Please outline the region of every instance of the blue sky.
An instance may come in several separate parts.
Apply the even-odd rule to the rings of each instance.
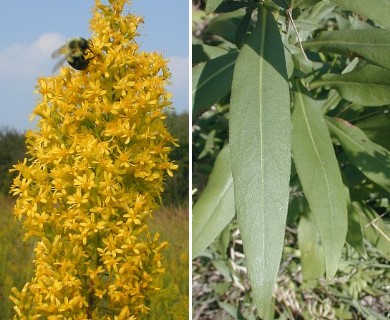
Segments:
[[[6,127],[22,131],[35,127],[28,119],[33,110],[38,97],[33,92],[35,88],[37,76],[51,75],[52,69],[56,62],[50,58],[52,52],[64,43],[68,39],[76,36],[89,37],[89,20],[91,16],[91,10],[94,4],[94,0],[71,0],[67,1],[51,0],[19,0],[17,1],[2,1],[0,16],[0,28],[1,32],[0,53],[0,128]],[[130,6],[126,7],[125,12],[130,12],[144,17],[145,22],[140,31],[141,35],[137,40],[143,50],[160,52],[170,60],[169,66],[172,73],[172,86],[168,88],[173,94],[173,104],[178,113],[189,109],[189,1],[181,0],[133,0]]]

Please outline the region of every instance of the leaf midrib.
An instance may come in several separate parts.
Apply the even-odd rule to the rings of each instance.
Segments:
[[[265,40],[266,31],[267,15],[267,11],[263,9],[262,14],[262,30],[260,42],[261,42],[260,52],[261,56],[260,60],[259,69],[259,97],[260,104],[259,109],[259,118],[260,122],[259,127],[260,132],[259,133],[261,138],[260,141],[260,162],[261,182],[261,201],[263,208],[265,203],[264,198],[264,188],[265,182],[264,175],[265,177],[264,168],[264,127],[262,122],[263,120],[263,104],[264,106],[263,100],[260,88],[262,87],[263,80],[264,64],[264,57],[266,38]],[[262,233],[265,237],[265,215],[261,215],[262,219]],[[262,241],[262,261],[265,262],[265,241]],[[264,272],[263,268],[260,272]],[[264,263],[261,265],[263,266],[266,264]]]

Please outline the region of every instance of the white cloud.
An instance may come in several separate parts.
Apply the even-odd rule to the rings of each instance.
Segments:
[[[184,85],[188,88],[189,74],[189,58],[187,57],[172,57],[170,58],[169,59],[169,67],[172,74],[172,81],[178,85]]]
[[[2,97],[0,111],[0,127],[5,126],[22,130],[32,127],[32,124],[28,121],[28,117],[31,113],[37,96],[33,94],[34,89],[37,83],[37,76],[50,75],[55,62],[50,57],[52,52],[59,47],[65,42],[65,37],[57,33],[49,33],[41,35],[38,39],[31,43],[16,43],[0,50],[0,96]]]
[[[54,61],[50,60],[51,52],[53,51],[61,45],[65,41],[65,37],[57,33],[49,33],[41,35],[36,41],[28,44],[20,43],[14,44],[1,50],[0,51],[0,71],[1,77],[12,77],[25,78],[35,78],[37,74],[41,74],[46,70],[48,70],[48,66],[53,65]]]
[[[34,47],[42,52],[46,53],[50,53],[65,43],[66,40],[64,36],[58,33],[48,33],[42,35],[33,43],[33,47]]]
[[[169,57],[169,68],[172,74],[172,78],[171,79],[172,85],[170,89],[173,94],[173,98],[174,106],[178,111],[189,110],[189,57]]]

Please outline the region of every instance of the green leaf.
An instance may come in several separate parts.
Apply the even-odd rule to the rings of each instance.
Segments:
[[[290,143],[290,112],[289,91],[283,46],[277,25],[272,15],[263,8],[259,8],[258,20],[254,29],[243,46],[236,63],[233,80],[230,111],[230,143],[233,179],[234,180],[236,208],[253,295],[260,317],[264,317],[270,307],[273,289],[279,266],[282,251],[287,211],[291,158]]]
[[[368,241],[375,246],[379,253],[386,259],[390,262],[390,231],[388,226],[384,222],[378,214],[371,208],[365,205],[358,202],[353,202],[353,205],[359,213],[360,217],[360,221],[363,232]]]
[[[366,117],[357,121],[355,125],[362,129],[369,139],[376,143],[381,145],[390,151],[390,118],[388,110],[382,110],[381,112],[372,116]]]
[[[390,152],[381,146],[372,142],[359,128],[340,118],[333,119],[331,118],[327,118],[327,123],[330,130],[337,138],[340,142],[342,147],[350,161],[368,178],[380,186],[388,192],[390,192]]]
[[[319,283],[312,280],[317,280],[324,274],[325,270],[325,266],[324,253],[317,227],[315,223],[313,214],[310,211],[305,214],[301,215],[298,226],[298,244],[301,255],[302,268],[302,272],[304,281],[307,285],[315,285]]]
[[[215,9],[224,1],[222,0],[207,0],[205,11],[206,14],[209,14],[215,11]]]
[[[336,90],[330,90],[328,96],[326,100],[321,106],[321,110],[322,114],[325,114],[334,109],[339,104],[342,99],[340,95],[338,94]]]
[[[223,230],[213,244],[213,249],[215,248],[218,253],[220,253],[221,257],[223,260],[228,261],[230,255],[228,254],[229,250],[228,250],[230,242],[231,242],[231,224],[229,223]]]
[[[367,258],[367,254],[364,246],[363,239],[363,234],[360,223],[359,214],[356,208],[350,200],[349,190],[346,186],[347,193],[348,205],[348,229],[347,236],[346,240],[362,257]]]
[[[235,40],[234,43],[238,46],[236,47],[241,48],[246,38],[249,28],[251,21],[252,14],[254,9],[253,7],[253,10],[247,10],[237,29],[235,36]]]
[[[228,262],[220,259],[214,259],[211,261],[213,265],[220,274],[224,276],[224,277],[227,281],[231,281],[232,279],[232,270],[227,263]]]
[[[225,146],[221,151],[218,156],[215,163],[207,185],[200,198],[193,207],[192,234],[192,257],[195,258],[212,243],[234,217],[235,213],[233,182],[231,172],[229,147]]]
[[[203,149],[199,155],[197,159],[201,159],[207,155],[212,153],[214,149],[214,144],[215,140],[216,130],[214,129],[207,133],[206,138],[205,144]]]
[[[369,4],[368,5],[367,0],[332,0],[330,1],[341,6],[347,9],[355,12],[376,22],[386,28],[390,28],[390,18],[389,20],[390,12],[390,0],[376,0]]]
[[[223,47],[206,45],[207,44],[193,44],[192,47],[192,64],[195,65],[218,57],[224,55],[228,53],[228,49]]]
[[[302,42],[303,48],[316,51],[326,51],[338,53],[350,56],[359,56],[367,60],[368,62],[390,69],[390,59],[388,58],[390,47],[390,32],[384,29],[372,28],[374,29],[358,30],[350,30],[330,31],[322,32],[318,38],[310,41]]]
[[[218,301],[218,305],[220,308],[225,310],[233,319],[237,319],[237,317],[238,311],[236,307],[228,303],[222,301]]]
[[[321,79],[310,84],[310,90],[321,86],[329,86],[337,90],[344,99],[366,106],[378,106],[390,104],[390,70],[374,65],[367,65],[345,74],[327,74],[321,77]]]
[[[223,13],[235,11],[242,8],[249,7],[253,7],[258,5],[256,4],[258,3],[249,1],[225,0],[213,11],[216,13]]]
[[[328,277],[333,277],[337,270],[343,246],[346,240],[347,226],[347,203],[343,183],[330,136],[317,102],[310,98],[301,86],[297,83],[294,94],[294,107],[292,117],[292,148],[294,161],[302,186],[315,220],[324,250],[326,266],[326,273]]]
[[[192,79],[192,94],[193,116],[193,120],[196,121],[197,117],[230,92],[232,82],[233,72],[235,62],[239,52],[233,52],[228,54],[221,56],[198,65],[193,68]]]
[[[212,20],[207,27],[205,31],[206,33],[210,33],[219,36],[232,43],[236,43],[236,34],[239,27],[246,13],[245,9],[235,11],[226,13],[222,13]]]

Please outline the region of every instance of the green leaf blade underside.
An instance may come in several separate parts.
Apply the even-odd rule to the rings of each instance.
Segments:
[[[384,108],[383,112],[377,114],[366,118],[358,119],[354,124],[361,129],[368,137],[372,141],[384,147],[390,151],[390,118],[385,109]]]
[[[241,9],[232,12],[222,13],[220,14],[211,21],[206,28],[205,32],[211,34],[219,36],[223,38],[231,43],[235,43],[236,33],[242,20],[246,13],[245,9]]]
[[[222,0],[207,0],[205,11],[206,14],[209,14],[215,11],[215,9],[224,1]]]
[[[314,216],[324,251],[327,277],[333,277],[337,270],[347,232],[347,201],[341,176],[331,139],[320,110],[317,106],[315,101],[308,97],[298,83],[294,93],[294,109],[292,115],[292,147],[294,162],[307,200]]]
[[[309,211],[301,215],[298,226],[298,245],[300,252],[300,257],[302,265],[302,271],[304,283],[309,286],[314,286],[318,284],[318,279],[325,273],[325,264],[323,248],[321,242],[317,227],[314,220],[313,214]]]
[[[342,147],[350,161],[368,178],[380,186],[388,192],[390,192],[390,152],[383,147],[373,142],[366,136],[364,132],[357,127],[342,119],[338,118],[335,119],[327,118],[327,122],[329,129],[337,138],[340,142]]]
[[[367,254],[366,250],[364,246],[364,237],[362,229],[360,223],[359,213],[353,203],[349,201],[348,204],[348,231],[346,240],[362,257],[367,258]]]
[[[321,79],[310,84],[311,89],[321,86],[329,86],[337,90],[340,95],[345,99],[366,106],[378,106],[390,104],[390,70],[374,65],[367,65],[348,73],[339,75],[337,74],[325,74]]]
[[[192,228],[192,257],[193,259],[200,255],[202,251],[210,245],[230,222],[233,218],[235,214],[234,192],[233,181],[231,171],[229,146],[227,144],[221,151],[218,156],[215,163],[207,185],[201,196],[193,207]]]
[[[377,249],[381,256],[390,261],[390,230],[388,226],[378,214],[370,207],[362,203],[355,201],[354,200],[353,205],[358,213],[359,213],[361,226],[366,239]]]
[[[303,42],[302,45],[306,49],[317,51],[333,52],[349,56],[359,56],[371,63],[390,69],[390,59],[387,57],[390,50],[390,32],[384,29],[372,28],[374,29],[356,30],[348,30],[330,31],[322,32],[318,38],[313,40]]]
[[[364,244],[364,236],[360,224],[359,214],[356,209],[353,205],[351,199],[349,186],[345,185],[345,190],[347,199],[348,217],[348,229],[347,233],[346,240],[363,258],[367,259],[367,253]],[[344,182],[349,180],[348,173],[344,170],[341,171]]]
[[[192,47],[192,64],[195,65],[218,57],[224,55],[228,53],[228,49],[216,46],[212,46],[204,44],[193,44]]]
[[[228,94],[231,88],[234,65],[239,52],[232,52],[198,65],[193,68],[192,81],[192,95],[193,117],[195,121],[200,114],[201,114],[226,95]]]
[[[372,20],[376,22],[383,27],[390,28],[390,18],[389,20],[390,12],[390,0],[376,0],[374,3],[370,4],[367,3],[367,0],[356,0],[352,1],[348,0],[332,0],[330,1],[346,9],[348,9]]]
[[[290,112],[289,91],[283,47],[278,29],[273,16],[261,7],[255,28],[243,46],[235,66],[232,89],[230,112],[230,146],[237,215],[244,248],[245,257],[254,297],[260,317],[264,317],[270,308],[273,289],[279,266],[282,252],[288,201],[289,181],[291,161],[290,122]]]

